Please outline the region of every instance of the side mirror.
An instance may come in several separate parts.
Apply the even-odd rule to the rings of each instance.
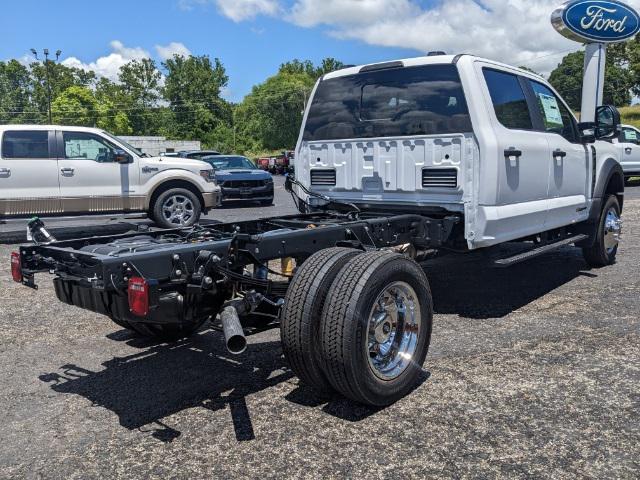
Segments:
[[[578,124],[579,133],[581,142],[586,144],[595,143],[596,139],[596,122],[582,122]]]
[[[126,151],[118,149],[114,151],[114,159],[116,163],[125,164],[131,163],[132,161],[132,157]]]
[[[601,106],[596,109],[595,135],[597,139],[612,139],[620,136],[622,130],[621,125],[621,117],[619,111],[614,106],[607,105]]]

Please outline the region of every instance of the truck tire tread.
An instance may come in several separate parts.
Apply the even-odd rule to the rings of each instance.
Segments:
[[[341,269],[350,259],[360,254],[359,250],[335,247],[323,250],[311,256],[298,270],[289,287],[281,314],[281,337],[284,353],[292,369],[303,383],[321,392],[329,392],[333,390],[322,370],[321,363],[319,358],[320,344],[319,331],[322,311],[331,285]]]

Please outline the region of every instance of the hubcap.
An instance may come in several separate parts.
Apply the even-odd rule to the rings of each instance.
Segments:
[[[368,322],[367,351],[370,366],[375,375],[384,380],[392,380],[401,375],[414,360],[414,356],[417,348],[421,323],[421,315],[419,303],[414,289],[405,282],[396,282],[385,287],[378,297],[371,311]]]
[[[612,254],[620,242],[622,231],[622,221],[615,208],[610,208],[606,216],[604,227],[604,242],[605,248],[608,254]]]
[[[188,225],[194,216],[194,205],[190,199],[182,195],[175,195],[166,199],[162,206],[162,213],[165,220],[172,224],[179,226],[183,226]]]

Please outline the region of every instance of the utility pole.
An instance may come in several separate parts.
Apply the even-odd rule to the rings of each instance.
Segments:
[[[45,70],[47,88],[48,106],[48,114],[49,124],[52,124],[52,113],[51,109],[52,97],[51,81],[50,64],[53,63],[53,60],[49,60],[49,50],[45,48],[43,52],[45,59],[43,63]],[[35,59],[39,61],[38,54],[36,50],[32,48],[30,52],[34,55]],[[62,52],[61,50],[57,50],[55,54],[56,57],[55,62],[58,62],[60,56]]]

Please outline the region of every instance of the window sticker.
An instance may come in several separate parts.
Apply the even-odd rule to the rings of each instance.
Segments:
[[[538,97],[539,97],[543,108],[547,123],[556,125],[563,126],[563,122],[559,106],[557,100],[554,96],[547,95],[542,93],[538,93]]]

